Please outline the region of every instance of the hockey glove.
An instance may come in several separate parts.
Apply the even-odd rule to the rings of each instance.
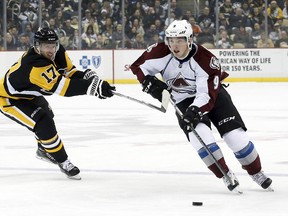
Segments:
[[[86,69],[84,72],[84,74],[83,79],[87,80],[91,78],[92,77],[97,76],[97,73],[96,72],[91,70],[92,69]]]
[[[113,92],[111,91],[115,91],[115,87],[110,85],[107,81],[101,80],[97,75],[92,78],[91,77],[92,81],[90,85],[87,90],[87,95],[90,95],[95,96],[101,99],[106,99],[107,97],[111,97],[113,96]]]
[[[160,80],[154,76],[148,75],[146,75],[144,80],[142,83],[142,91],[147,93],[151,95],[153,98],[158,99],[161,103],[162,99],[162,94],[163,90],[167,89],[168,88],[167,84]]]
[[[194,128],[196,128],[197,124],[202,120],[203,116],[202,112],[200,110],[197,106],[191,106],[187,108],[186,112],[183,116],[183,120],[182,124],[184,129],[188,131],[191,131],[191,125]]]

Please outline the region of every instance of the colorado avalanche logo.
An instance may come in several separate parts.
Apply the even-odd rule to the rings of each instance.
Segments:
[[[213,69],[221,70],[220,69],[220,65],[219,61],[216,57],[212,57],[210,60],[210,62],[209,66]]]
[[[96,70],[100,65],[101,63],[101,56],[92,56],[92,63]]]
[[[180,72],[176,77],[166,81],[169,87],[170,86],[171,86],[173,90],[179,93],[185,93],[192,94],[192,95],[196,93],[196,88],[195,84],[192,83],[196,81],[195,80],[191,80],[187,78],[184,77]]]
[[[158,44],[159,43],[155,43],[151,45],[146,49],[147,52],[151,52],[153,48],[157,46]]]

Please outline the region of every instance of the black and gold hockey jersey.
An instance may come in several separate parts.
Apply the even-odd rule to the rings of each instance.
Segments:
[[[64,47],[61,44],[56,54],[54,61],[48,59],[43,56],[36,53],[33,47],[23,54],[21,58],[11,67],[0,81],[0,97],[15,99],[31,99],[38,96],[57,94],[63,96],[69,96],[82,95],[86,94],[89,85],[91,80],[82,79],[84,74],[83,72],[77,70],[70,59]]]

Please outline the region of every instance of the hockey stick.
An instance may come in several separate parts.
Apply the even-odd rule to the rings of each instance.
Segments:
[[[165,89],[162,93],[162,100],[161,107],[156,106],[150,103],[140,100],[137,99],[120,93],[113,91],[113,94],[133,101],[147,106],[154,109],[158,110],[164,113],[168,110],[167,109],[169,102],[170,95],[168,91],[166,90]]]
[[[204,148],[212,158],[214,163],[215,163],[217,167],[223,175],[226,179],[227,178],[232,186],[234,185],[234,183],[230,177],[227,174],[224,170],[222,166],[220,165],[218,161],[215,157],[211,151],[200,136],[194,128],[195,127],[191,126],[191,130],[195,136]],[[176,111],[180,116],[183,120],[183,113],[181,111],[170,97],[170,103],[172,104]]]

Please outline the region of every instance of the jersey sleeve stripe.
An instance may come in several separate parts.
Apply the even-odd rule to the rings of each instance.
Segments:
[[[7,89],[6,89],[8,94],[10,94],[12,96],[22,95],[33,96],[41,96],[42,94],[40,92],[36,91],[28,91],[30,90],[22,91],[20,92],[15,89],[11,84],[9,81],[8,76],[6,78],[6,85]]]
[[[70,83],[70,79],[65,78],[63,77],[59,83],[59,84],[57,88],[54,93],[60,95],[60,96],[64,96],[67,90]]]

